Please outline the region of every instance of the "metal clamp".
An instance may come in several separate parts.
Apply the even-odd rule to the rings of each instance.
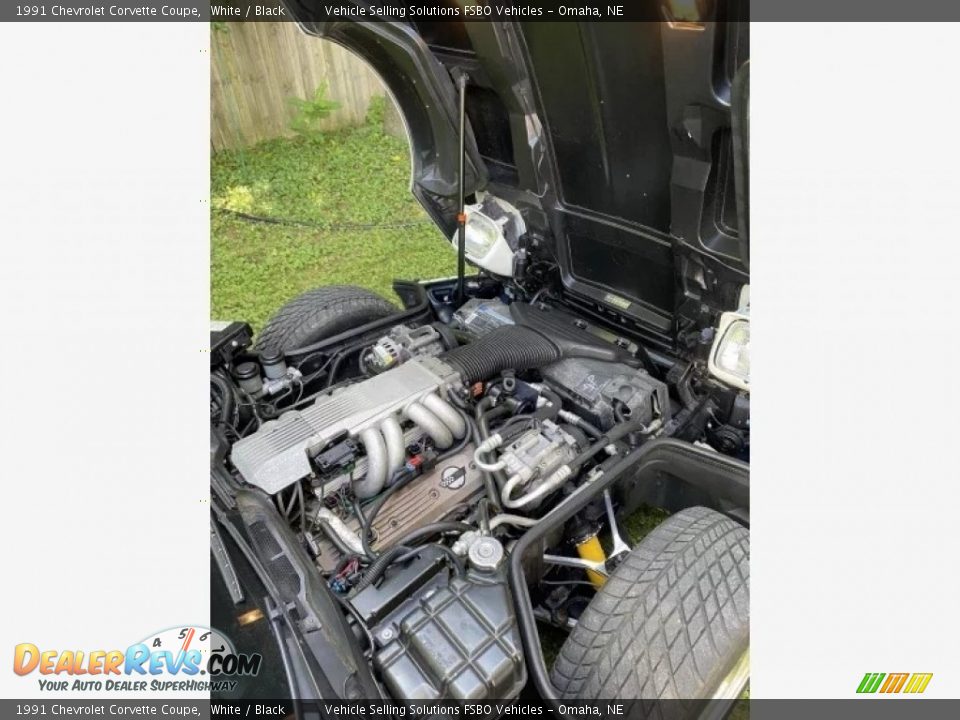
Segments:
[[[557,566],[571,567],[589,570],[599,573],[606,577],[608,575],[606,567],[604,563],[587,560],[573,557],[544,554],[543,559],[546,563]]]
[[[611,495],[609,490],[604,490],[604,499],[613,548],[609,556],[610,559],[629,553],[631,549],[629,545],[624,541],[620,535],[614,512]]]

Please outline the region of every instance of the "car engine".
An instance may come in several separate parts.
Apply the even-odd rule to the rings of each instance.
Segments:
[[[511,510],[530,504],[558,482],[552,474],[586,447],[583,426],[605,430],[630,417],[647,426],[655,419],[662,422],[668,405],[666,386],[639,369],[614,361],[618,351],[582,337],[588,351],[576,347],[585,357],[561,358],[565,350],[550,347],[548,338],[532,328],[504,323],[466,346],[443,353],[437,335],[402,326],[395,327],[369,349],[366,356],[377,359],[378,373],[323,394],[305,408],[288,410],[233,445],[229,459],[245,481],[271,495],[285,491],[298,482],[308,482],[315,497],[324,498],[345,489],[360,501],[377,496],[403,473],[418,471],[413,487],[439,487],[442,474],[505,472],[509,480],[500,494],[502,503]],[[501,411],[509,411],[511,431],[485,438],[478,446],[468,433],[470,420],[463,410],[473,385],[506,368],[512,371],[525,364],[539,371],[543,380],[531,384],[509,375],[491,389]],[[438,520],[459,502],[470,501],[448,485],[445,492],[418,492],[417,513],[393,513],[391,528],[406,531],[425,521]],[[429,342],[399,344],[397,340],[428,337]],[[589,357],[607,350],[607,360]],[[493,453],[500,458],[493,463],[482,458]],[[479,484],[463,482],[463,486],[479,490]],[[471,462],[460,462],[459,456],[471,456]],[[562,410],[564,399],[573,410]],[[435,466],[424,472],[422,463]],[[540,367],[541,360],[554,360]]]
[[[218,328],[211,381],[211,419],[217,447],[214,489],[226,494],[253,493],[271,503],[366,644],[377,678],[399,700],[516,697],[527,678],[504,562],[514,541],[588,478],[651,437],[671,435],[708,445],[714,437],[743,436],[748,432],[717,421],[743,402],[709,390],[712,381],[694,363],[672,368],[655,367],[642,348],[556,304],[512,301],[490,297],[470,299],[443,322],[399,323],[359,341],[292,358],[271,351],[249,352],[250,334],[236,325]],[[615,519],[600,508],[580,516],[554,541],[557,549],[529,567],[528,582],[536,588],[538,618],[567,627],[604,578],[593,569],[602,527],[615,531]]]

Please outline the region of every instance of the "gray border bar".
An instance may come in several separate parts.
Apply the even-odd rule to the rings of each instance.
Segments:
[[[288,0],[300,8],[308,8],[314,22],[346,20],[368,21],[378,19],[368,13],[371,7],[394,7],[399,11],[381,19],[415,21],[551,21],[583,22],[661,21],[665,19],[662,9],[671,1],[638,3],[634,0],[569,0],[559,3],[554,0],[459,0],[457,4],[430,0]],[[0,22],[191,22],[230,21],[262,22],[292,21],[293,17],[282,0],[61,0],[39,0],[35,2],[14,0],[0,4]],[[875,21],[960,21],[960,4],[954,0],[914,0],[908,3],[888,0],[740,0],[728,2],[725,20],[870,22]],[[467,14],[463,6],[476,4],[490,6],[491,14],[479,17]],[[561,13],[561,8],[593,8],[594,14]],[[456,10],[458,15],[437,15],[441,8]],[[344,7],[352,8],[353,14],[334,10]],[[609,9],[621,7],[620,15]]]
[[[208,719],[212,717],[269,718],[292,718],[295,704],[305,716],[327,720],[387,718],[386,709],[392,710],[403,703],[386,703],[382,701],[327,701],[253,700],[231,701],[191,700],[133,700],[104,698],[86,699],[0,700],[0,718],[100,717],[142,717]],[[844,700],[749,700],[749,715],[735,708],[735,717],[748,717],[752,720],[914,720],[938,720],[960,716],[960,700],[889,697],[873,697]],[[642,720],[646,718],[680,716],[681,703],[671,709],[671,701],[663,701],[659,707],[649,701],[630,706],[621,714],[611,713],[608,708],[625,706],[618,700],[596,700],[591,702],[572,701],[567,705],[594,709],[586,716],[600,720]],[[573,710],[566,717],[547,704],[535,701],[488,701],[491,706],[511,705],[513,710],[506,717],[541,719],[583,717]],[[461,712],[443,714],[449,718],[479,717]],[[434,703],[453,709],[458,703]],[[371,711],[374,705],[384,709],[376,713]],[[331,711],[330,706],[337,706],[338,712]],[[407,711],[402,717],[414,717]],[[432,705],[428,700],[419,705]]]

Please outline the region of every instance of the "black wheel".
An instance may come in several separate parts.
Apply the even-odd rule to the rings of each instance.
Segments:
[[[398,312],[394,305],[372,292],[355,286],[325,286],[307,292],[284,305],[259,333],[256,344],[257,351],[272,349],[287,351],[311,344],[369,322],[389,316]]]
[[[595,596],[564,643],[553,669],[551,679],[566,699],[680,700],[651,707],[650,717],[685,717],[701,704],[693,701],[739,694],[748,677],[749,621],[749,533],[743,526],[715,511],[697,506],[672,515],[654,530],[626,556]]]

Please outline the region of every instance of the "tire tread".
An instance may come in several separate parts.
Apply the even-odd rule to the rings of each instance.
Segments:
[[[552,680],[565,698],[594,699],[605,698],[675,700],[698,699],[711,692],[729,667],[747,647],[749,632],[749,532],[735,521],[707,508],[695,507],[673,515],[651,532],[618,566],[590,604],[561,649],[552,672]]]
[[[335,285],[313,289],[295,298],[282,307],[268,322],[260,332],[255,345],[257,352],[270,348],[279,348],[286,351],[338,333],[360,324],[396,313],[398,309],[388,301],[366,289],[355,286]]]

